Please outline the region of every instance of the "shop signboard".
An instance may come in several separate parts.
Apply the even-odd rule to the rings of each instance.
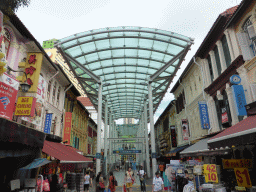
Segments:
[[[201,121],[201,125],[202,129],[210,129],[210,123],[209,118],[207,105],[205,101],[200,101],[199,103],[198,101],[199,107],[200,117]]]
[[[242,168],[252,168],[252,159],[224,159],[222,160],[223,168],[223,169],[227,169]]]
[[[173,149],[175,147],[177,147],[177,143],[176,134],[175,126],[173,125],[170,126],[171,134],[171,141]]]
[[[250,188],[252,187],[252,184],[250,178],[249,172],[247,168],[234,168],[234,171],[236,176],[237,182],[239,187],[243,187]]]
[[[26,121],[35,125],[40,126],[42,125],[42,121],[43,115],[42,117],[43,106],[45,101],[46,93],[46,87],[47,85],[45,80],[40,74],[39,81],[37,89],[37,94],[36,98],[37,98],[35,106],[35,115],[31,117],[21,117],[22,120]]]
[[[52,122],[52,115],[54,114],[50,113],[48,113],[46,114],[45,123],[44,132],[50,134]]]
[[[36,98],[32,97],[18,97],[15,111],[15,115],[18,116],[34,116],[35,110]]]
[[[183,140],[188,140],[190,136],[189,131],[189,127],[188,120],[186,119],[182,119],[181,124],[182,122],[182,130],[183,136]]]
[[[17,80],[6,74],[3,74],[0,78],[0,117],[6,118],[7,119],[12,120],[16,100],[19,87],[19,83]]]
[[[221,109],[222,115],[221,113],[222,120],[222,124],[229,122],[228,121],[228,116],[226,107],[222,108]]]
[[[141,150],[119,150],[121,151],[117,150],[115,150],[114,149],[113,154],[134,154],[141,153]]]
[[[72,121],[72,113],[70,112],[66,112],[65,115],[65,120],[64,131],[63,142],[68,142],[65,144],[68,144],[69,146],[70,142],[71,133]]]
[[[211,182],[214,183],[218,183],[218,179],[216,165],[214,164],[204,164],[203,166],[203,170],[205,178],[205,182],[207,183]]]
[[[245,96],[243,86],[241,85],[232,85],[232,90],[234,98],[234,100],[236,111],[238,116],[245,116],[247,115],[247,111],[246,110],[245,105],[247,105]]]

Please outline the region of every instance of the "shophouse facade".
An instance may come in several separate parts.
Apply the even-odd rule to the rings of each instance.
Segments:
[[[94,156],[93,157],[96,155],[97,145],[97,124],[95,122],[91,117],[88,122],[88,141],[87,148],[88,152],[86,153],[90,156]]]

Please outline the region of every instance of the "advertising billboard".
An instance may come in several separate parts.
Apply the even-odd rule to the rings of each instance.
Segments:
[[[63,142],[68,142],[65,144],[70,144],[71,129],[72,125],[72,113],[70,112],[66,112],[65,115],[65,120],[64,129]]]
[[[15,115],[18,116],[34,116],[34,111],[35,113],[34,107],[35,109],[36,98],[32,97],[18,97],[15,111]]]
[[[182,125],[182,130],[183,136],[183,140],[188,140],[190,136],[189,130],[189,126],[188,121],[187,119],[182,119],[182,123],[181,121]]]

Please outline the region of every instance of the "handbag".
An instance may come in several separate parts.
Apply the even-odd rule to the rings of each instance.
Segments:
[[[105,186],[103,182],[99,182],[100,187],[101,189],[105,189]]]
[[[134,184],[135,180],[134,180],[129,172],[128,172],[132,181],[132,184]]]
[[[43,186],[43,191],[48,191],[46,192],[50,191],[50,185],[48,179],[46,179],[45,181],[44,179]]]
[[[122,192],[128,192],[126,190],[126,186],[124,184],[123,187]]]

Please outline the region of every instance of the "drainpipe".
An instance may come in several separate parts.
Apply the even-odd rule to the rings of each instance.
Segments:
[[[205,89],[205,80],[202,66],[198,63],[196,62],[195,55],[193,58],[195,64],[199,66],[201,70],[202,77],[203,81],[203,85],[202,89],[204,101],[206,101],[206,102],[207,104],[208,107],[208,100],[207,102],[205,96],[204,87]],[[212,129],[212,125],[208,131],[208,135],[209,134],[211,129]]]
[[[38,177],[41,177],[41,181],[40,192],[43,192],[43,176],[42,175],[38,175]]]
[[[184,85],[180,82],[180,78],[179,80],[180,86],[181,84],[184,89],[184,93],[186,98],[187,93],[186,95],[186,91]],[[189,118],[187,114],[187,110],[186,105],[185,103],[185,113],[188,119],[189,119],[189,123],[191,123]],[[190,134],[189,141],[189,146],[190,144],[190,140],[192,136],[190,127],[189,130]]]

